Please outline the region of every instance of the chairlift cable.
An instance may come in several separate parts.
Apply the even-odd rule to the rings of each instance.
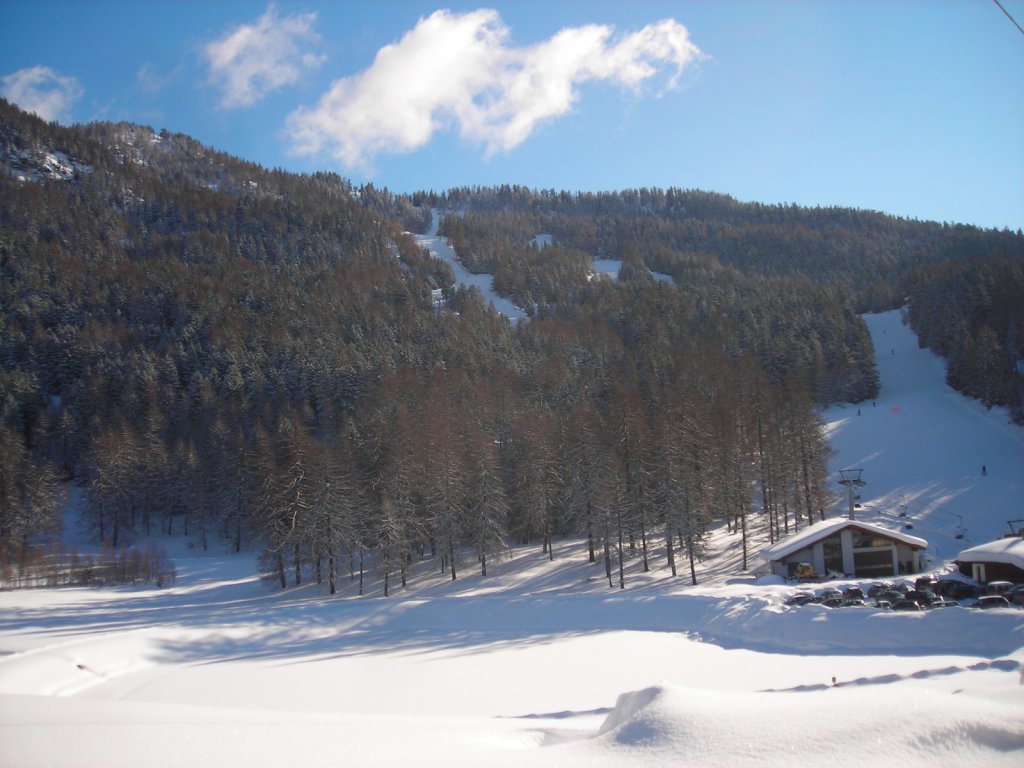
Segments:
[[[1024,35],[1024,30],[1021,26],[1011,15],[1005,8],[1001,3],[1000,0],[992,0],[1007,17],[1017,28]]]

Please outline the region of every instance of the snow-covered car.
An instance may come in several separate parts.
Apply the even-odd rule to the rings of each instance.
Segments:
[[[924,590],[933,592],[937,592],[939,580],[933,575],[932,575],[918,577],[915,581],[915,590]]]

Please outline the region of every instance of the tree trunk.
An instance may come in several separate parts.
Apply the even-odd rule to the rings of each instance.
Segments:
[[[618,551],[619,583],[620,589],[624,589],[624,574],[623,551],[623,536],[621,514],[622,513],[617,511],[617,529]]]
[[[610,552],[607,536],[606,535],[604,542],[604,560],[607,580],[610,588],[613,587]]]
[[[588,499],[587,504],[586,527],[589,555],[589,563],[596,563],[594,539],[592,528],[592,510],[590,500]]]
[[[697,578],[695,568],[694,545],[691,537],[688,536],[687,542],[689,565],[690,568],[692,585],[697,585]]]
[[[670,528],[666,525],[666,537],[667,561],[673,577],[677,577],[677,572],[673,544],[673,536]]]
[[[741,506],[740,520],[742,528],[742,566],[741,570],[746,571],[748,567],[748,546],[747,523],[747,517],[744,506]]]

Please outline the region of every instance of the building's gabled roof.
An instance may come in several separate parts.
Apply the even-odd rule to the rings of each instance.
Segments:
[[[1008,564],[1024,570],[1024,538],[1014,536],[1000,539],[972,547],[961,552],[957,558],[958,562],[982,562]]]
[[[829,537],[846,528],[855,528],[884,537],[917,549],[927,549],[927,542],[920,538],[889,529],[870,523],[842,518],[835,518],[816,523],[785,539],[779,541],[762,552],[764,559],[769,562],[781,560],[792,554],[808,547],[818,541]]]

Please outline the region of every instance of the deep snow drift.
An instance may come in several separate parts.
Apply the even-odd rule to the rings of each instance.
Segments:
[[[559,542],[553,562],[535,548],[518,548],[490,566],[487,580],[467,570],[456,583],[426,562],[407,590],[384,599],[376,582],[362,599],[351,585],[335,599],[316,586],[269,592],[254,575],[255,557],[196,552],[183,541],[171,542],[180,580],[169,589],[31,590],[0,595],[0,766],[338,765],[493,766],[730,766],[815,764],[850,766],[881,760],[904,766],[1019,765],[1024,757],[1024,611],[957,608],[911,614],[782,605],[791,585],[759,586],[753,575],[739,572],[736,538],[718,532],[719,555],[701,567],[699,588],[669,577],[659,556],[647,574],[632,560],[625,590],[609,589],[601,567],[588,564],[581,541]],[[878,402],[838,408],[826,414],[838,467],[863,467],[862,517],[889,526],[912,524],[937,559],[1003,531],[1007,517],[1016,517],[1024,466],[1022,430],[944,388],[941,364],[917,345],[895,312],[870,318],[883,386]]]

